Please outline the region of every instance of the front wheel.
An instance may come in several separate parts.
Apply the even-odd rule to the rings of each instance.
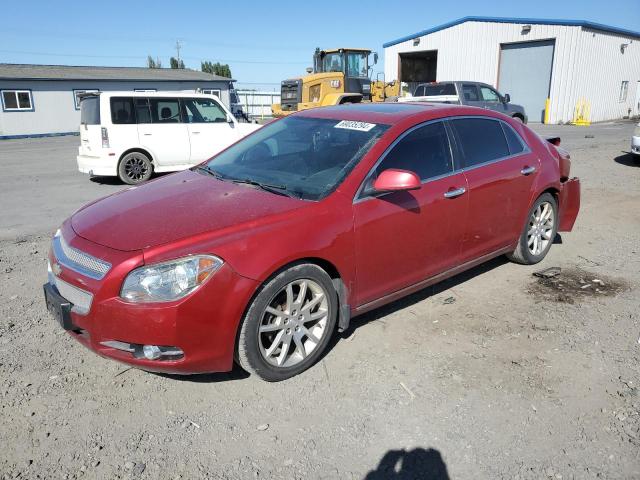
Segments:
[[[324,270],[314,264],[301,264],[289,268],[265,283],[254,299],[243,320],[238,338],[237,359],[241,367],[267,381],[281,381],[298,374],[313,365],[325,349],[335,328],[338,306],[337,296],[330,277]]]
[[[556,235],[558,219],[557,212],[557,203],[555,198],[549,193],[544,193],[535,201],[529,213],[527,221],[519,239],[517,247],[512,253],[507,255],[509,259],[517,263],[529,265],[535,264],[541,261],[547,254]]]
[[[118,177],[124,182],[130,185],[138,184],[146,181],[150,179],[153,172],[153,166],[149,157],[141,152],[130,152],[121,159],[118,169]]]

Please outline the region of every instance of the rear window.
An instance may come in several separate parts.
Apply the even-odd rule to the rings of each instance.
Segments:
[[[99,96],[89,96],[81,99],[80,106],[80,110],[81,124],[86,125],[100,125],[100,117]]]
[[[111,114],[112,124],[135,124],[136,122],[132,97],[113,97],[110,100]]]
[[[510,152],[513,155],[515,155],[523,152],[525,148],[523,140],[521,138],[511,127],[504,123],[501,123],[506,137]]]
[[[455,130],[463,151],[465,160],[465,166],[469,167],[505,157],[511,154],[500,121],[480,118],[463,118],[450,121]]]
[[[424,85],[424,96],[452,95],[457,95],[456,90],[454,84],[450,83],[440,83],[438,84],[434,84]]]

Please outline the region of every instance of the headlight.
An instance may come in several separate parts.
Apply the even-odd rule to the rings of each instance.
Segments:
[[[158,264],[141,267],[129,273],[124,282],[120,296],[130,302],[140,303],[173,301],[184,297],[195,290],[201,285],[225,263],[218,257],[207,255],[196,255]]]

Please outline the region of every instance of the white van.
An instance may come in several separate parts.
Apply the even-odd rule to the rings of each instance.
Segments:
[[[101,92],[83,94],[80,105],[81,114],[80,137],[81,142],[77,159],[79,171],[97,176],[117,176],[127,184],[136,184],[148,180],[154,172],[165,172],[182,170],[202,162],[248,134],[258,129],[260,125],[239,123],[216,96],[195,93],[173,92]]]

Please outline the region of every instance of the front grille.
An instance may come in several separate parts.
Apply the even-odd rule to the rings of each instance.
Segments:
[[[297,110],[298,103],[302,101],[302,84],[301,80],[286,80],[281,83],[281,109],[287,111],[293,111]]]
[[[53,285],[57,288],[59,294],[72,304],[72,311],[81,315],[86,315],[89,311],[91,307],[93,296],[92,294],[70,284],[66,282],[54,275],[49,264],[48,273],[49,283]]]
[[[54,237],[53,242],[53,250],[56,258],[60,264],[91,278],[101,280],[111,268],[111,264],[74,248],[68,245],[59,230]]]

